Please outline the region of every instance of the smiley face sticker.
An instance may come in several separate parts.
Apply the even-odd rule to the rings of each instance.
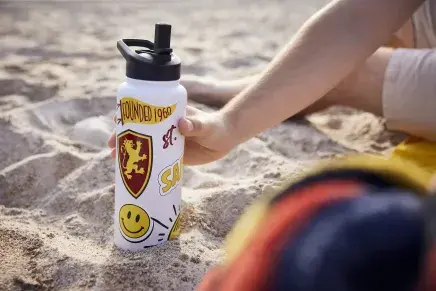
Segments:
[[[154,226],[151,219],[147,212],[140,207],[136,205],[132,204],[125,204],[120,208],[119,215],[119,225],[121,233],[126,240],[133,243],[138,243],[143,241],[147,239],[151,234],[153,230]]]
[[[170,217],[168,219],[170,223],[173,223],[172,227],[165,224],[155,218],[149,216],[147,212],[138,205],[130,204],[125,204],[120,208],[119,215],[119,230],[125,240],[132,243],[140,243],[146,241],[151,236],[156,224],[162,233],[158,233],[157,242],[159,244],[164,242],[164,240],[172,240],[177,238],[180,234],[181,229],[180,224],[180,217],[174,204],[173,208],[175,216],[175,221]],[[144,246],[144,248],[151,247],[149,246]]]

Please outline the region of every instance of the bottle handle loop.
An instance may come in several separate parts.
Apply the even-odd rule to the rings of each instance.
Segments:
[[[135,50],[135,54],[145,53],[153,53],[159,55],[168,55],[172,53],[172,48],[156,48],[153,42],[148,40],[138,39],[122,39],[117,42],[117,47],[120,52],[126,60],[130,59],[135,58],[135,55],[129,47],[140,47],[147,48],[144,50]]]

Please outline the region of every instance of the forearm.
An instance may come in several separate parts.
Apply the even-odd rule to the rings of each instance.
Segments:
[[[393,34],[413,13],[423,0],[339,0],[331,3],[311,18],[297,33],[291,41],[280,54],[276,57],[262,74],[257,82],[248,87],[225,106],[221,111],[231,125],[236,142],[242,142],[266,129],[279,123],[315,102],[333,88],[357,66],[364,62],[378,47],[387,42]]]

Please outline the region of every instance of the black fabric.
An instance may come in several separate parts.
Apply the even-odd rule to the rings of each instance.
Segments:
[[[419,198],[412,192],[406,192],[400,189],[392,189],[384,192],[369,191],[361,196],[344,200],[331,202],[308,220],[306,225],[293,237],[289,237],[288,243],[282,251],[271,279],[273,286],[268,290],[291,291],[414,291],[418,281],[426,251],[425,219]]]

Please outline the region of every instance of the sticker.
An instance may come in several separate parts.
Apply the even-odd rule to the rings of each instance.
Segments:
[[[181,230],[181,217],[180,213],[178,214],[177,214],[175,206],[173,204],[173,209],[176,216],[177,216],[176,220],[173,225],[171,229],[167,239],[170,240],[176,239],[176,238],[180,236]],[[172,222],[172,218],[168,219]]]
[[[163,149],[167,149],[169,145],[173,146],[173,140],[175,141],[178,138],[174,137],[173,139],[173,130],[177,128],[175,125],[172,125],[170,129],[163,135],[162,139],[164,143],[163,145]]]
[[[159,191],[161,196],[164,196],[169,194],[179,183],[182,178],[183,172],[183,155],[181,158],[177,160],[171,165],[163,169],[159,174],[159,186],[160,184]]]
[[[147,239],[151,234],[153,230],[153,225],[151,220],[147,212],[140,207],[136,205],[130,204],[125,204],[120,208],[119,215],[119,222],[120,230],[124,238],[129,241],[136,243],[141,242]]]
[[[138,206],[133,204],[125,204],[120,208],[119,215],[119,223],[120,231],[124,239],[132,243],[139,243],[145,241],[152,235],[154,228],[156,222],[168,230],[168,227],[156,219],[155,218],[151,218],[145,210]]]
[[[157,124],[164,121],[171,116],[174,112],[176,108],[176,104],[168,106],[156,106],[146,103],[134,98],[128,97],[123,97],[118,105],[120,109],[121,118],[117,121],[123,125],[127,123],[152,124]]]
[[[127,190],[134,198],[138,198],[143,192],[149,181],[151,172],[153,155],[152,150],[152,137],[138,133],[129,129],[118,135],[118,159],[119,167],[123,182]]]
[[[176,211],[176,207],[174,204],[173,207],[174,214],[176,218],[174,223],[173,224],[174,218],[168,218],[168,219],[173,225],[171,229],[168,234],[164,232],[158,234],[158,242],[162,244],[165,239],[165,236],[167,241],[172,240],[173,240],[179,237],[181,232],[181,215]],[[155,220],[156,222],[166,229],[168,229],[168,227],[161,222]],[[152,246],[151,245],[149,246],[144,246],[144,248],[148,248]],[[179,211],[180,213],[180,205],[179,207]]]

